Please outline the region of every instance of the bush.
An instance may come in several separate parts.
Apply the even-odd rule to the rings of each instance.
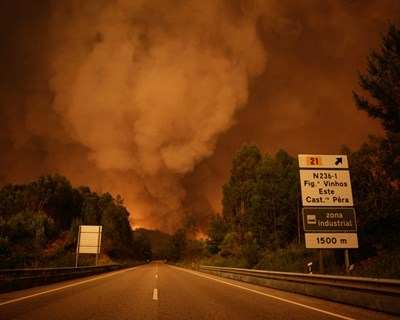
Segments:
[[[302,245],[291,245],[288,247],[283,249],[279,249],[275,251],[265,251],[261,258],[259,263],[255,267],[255,269],[267,270],[272,271],[291,272],[302,273],[307,272],[307,264],[312,261],[316,266],[319,259],[317,250],[312,250],[304,248]]]
[[[221,249],[219,254],[223,257],[233,257],[237,258],[241,256],[241,246],[239,236],[236,232],[231,232],[227,234],[226,235],[223,241],[220,246],[220,250]]]
[[[355,268],[352,274],[356,276],[366,277],[386,279],[400,279],[400,248],[395,250],[386,250],[381,252],[375,256],[364,260],[355,264]]]
[[[25,240],[30,240],[37,245],[44,244],[46,240],[50,240],[54,238],[59,234],[59,230],[55,227],[54,221],[43,212],[32,213],[30,212],[22,212],[13,216],[6,222],[8,230],[8,234],[10,241],[15,242],[19,242]]]
[[[10,256],[12,252],[12,246],[10,242],[9,241],[8,237],[0,237],[0,258],[3,259]]]

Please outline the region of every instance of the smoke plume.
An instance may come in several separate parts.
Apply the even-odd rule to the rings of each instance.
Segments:
[[[379,133],[379,125],[358,111],[351,100],[351,90],[356,89],[356,71],[364,69],[369,48],[379,45],[379,32],[385,32],[388,19],[396,21],[400,6],[397,1],[304,1],[297,3],[291,1],[137,0],[97,1],[93,0],[39,1],[22,0],[17,4],[10,0],[0,4],[0,35],[3,40],[0,58],[0,182],[27,182],[42,174],[58,172],[68,177],[74,185],[88,185],[95,191],[122,195],[131,214],[133,225],[172,231],[181,225],[185,215],[195,213],[200,228],[206,224],[209,214],[219,209],[222,183],[227,179],[233,155],[243,142],[255,141],[263,151],[272,153],[281,147],[293,153],[328,152],[336,153],[343,143],[355,148],[367,139],[368,134]]]

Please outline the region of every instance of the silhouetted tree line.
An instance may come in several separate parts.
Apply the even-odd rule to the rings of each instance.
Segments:
[[[373,256],[379,252],[400,248],[400,239],[398,235],[400,228],[400,55],[400,31],[394,24],[389,23],[387,34],[382,35],[382,44],[380,52],[372,51],[367,60],[367,74],[358,74],[359,85],[367,92],[368,99],[354,92],[353,96],[357,107],[367,112],[371,117],[379,119],[386,134],[382,137],[373,137],[358,150],[352,151],[344,146],[340,152],[348,155],[354,202],[358,224],[359,250],[355,250],[354,255],[360,260]],[[299,242],[303,236],[302,225],[299,220],[301,205],[297,157],[290,156],[285,150],[280,150],[273,156],[268,154],[262,155],[257,145],[253,143],[245,143],[234,157],[230,177],[223,187],[223,215],[215,215],[211,217],[208,233],[207,248],[210,254],[236,258],[245,257],[249,267],[255,265],[259,258],[258,253],[264,250],[273,251]]]
[[[146,260],[151,258],[151,248],[149,239],[144,234],[136,234],[132,231],[129,220],[129,213],[123,204],[123,199],[118,195],[115,199],[109,192],[99,195],[86,187],[73,188],[67,178],[58,174],[53,175],[41,176],[38,180],[28,184],[7,184],[0,191],[0,260],[9,267],[19,267],[44,258],[50,254],[49,246],[65,233],[69,235],[60,250],[66,252],[75,250],[79,225],[103,225],[102,246],[102,252],[112,258]]]

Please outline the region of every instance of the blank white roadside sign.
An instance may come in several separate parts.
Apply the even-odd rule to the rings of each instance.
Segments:
[[[102,226],[82,225],[81,224],[79,232],[79,238],[78,253],[96,254],[100,253],[101,236],[102,232]]]

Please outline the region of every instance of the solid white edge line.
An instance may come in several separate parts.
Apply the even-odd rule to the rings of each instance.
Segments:
[[[342,319],[349,320],[356,320],[353,318],[351,318],[341,315],[327,311],[317,308],[306,305],[293,301],[282,298],[268,294],[255,290],[248,288],[235,284],[230,283],[222,280],[209,277],[205,275],[181,268],[179,268],[180,270],[185,271],[192,274],[197,276],[202,277],[218,282],[235,287],[251,292],[259,294],[271,298],[288,303],[308,309],[329,315]]]
[[[132,267],[134,268],[129,268],[117,271],[110,274],[108,274],[91,279],[72,284],[53,289],[34,294],[15,299],[0,303],[0,306],[20,301],[39,296],[47,294],[53,292],[76,286],[86,283],[98,280],[112,276],[113,276],[120,273],[125,272],[129,270],[135,269],[138,267]]]

